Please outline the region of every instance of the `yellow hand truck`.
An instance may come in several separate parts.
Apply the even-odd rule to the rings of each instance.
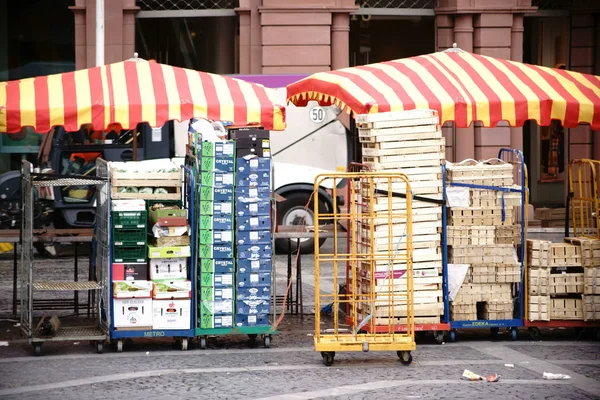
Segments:
[[[573,227],[573,233],[574,237],[578,237],[595,238],[600,239],[600,211],[599,213],[600,194],[598,187],[600,184],[600,160],[584,159],[572,159],[569,164],[569,183],[570,215]],[[568,223],[565,229],[566,233],[565,236],[568,237],[569,228]]]
[[[409,365],[412,361],[411,351],[415,349],[412,253],[412,194],[408,178],[405,174],[385,172],[348,172],[333,174],[321,174],[315,178],[315,193],[322,187],[332,187],[334,203],[332,213],[319,210],[318,201],[314,201],[315,239],[315,351],[320,352],[326,366],[332,366],[336,352],[355,351],[396,351],[402,364]],[[325,225],[333,226],[333,253],[324,253],[319,245],[319,232]],[[349,196],[346,200],[347,209],[338,211],[337,196],[337,187],[344,179],[349,187]],[[333,314],[331,319],[321,316],[321,305],[331,305]],[[350,278],[344,294],[338,292],[338,282],[346,282],[347,272]],[[350,314],[340,319],[338,310],[345,310]],[[400,332],[397,325],[406,325],[406,331]],[[333,287],[327,285],[332,274]],[[347,249],[345,234],[350,244]]]

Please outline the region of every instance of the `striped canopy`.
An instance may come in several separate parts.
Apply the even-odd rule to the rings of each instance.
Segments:
[[[600,129],[600,77],[596,76],[508,61],[465,52],[459,49],[451,49],[444,52],[315,74],[288,86],[287,91],[288,100],[298,106],[305,106],[311,100],[316,100],[321,106],[336,105],[348,113],[363,114],[424,108],[437,110],[440,116],[440,123],[454,121],[457,127],[469,127],[473,121],[479,121],[486,127],[494,127],[500,121],[507,121],[510,126],[521,126],[528,120],[535,120],[539,125],[548,126],[552,120],[560,120],[565,127],[574,127],[581,123],[589,123],[595,131]]]
[[[135,59],[122,62],[78,71],[0,83],[0,132],[14,133],[20,131],[22,127],[29,126],[39,133],[47,132],[54,126],[63,126],[68,131],[78,131],[83,124],[91,124],[95,130],[106,130],[110,124],[119,123],[123,129],[135,129],[138,123],[146,122],[153,127],[160,127],[170,120],[184,121],[193,118],[200,118],[230,122],[237,126],[259,125],[269,130],[285,130],[285,107],[278,104],[276,92],[261,85],[245,82],[237,79]]]

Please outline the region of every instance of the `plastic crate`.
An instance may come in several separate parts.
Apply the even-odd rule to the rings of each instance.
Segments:
[[[146,262],[147,248],[146,246],[123,244],[125,245],[119,246],[113,246],[113,262]]]
[[[147,225],[147,220],[148,216],[147,211],[112,211],[112,224],[113,228],[123,229],[132,228],[145,228]]]
[[[141,228],[125,228],[113,229],[112,234],[112,239],[113,243],[120,242],[133,242],[135,243],[140,242],[144,242],[144,246],[147,241],[147,236],[146,227]]]

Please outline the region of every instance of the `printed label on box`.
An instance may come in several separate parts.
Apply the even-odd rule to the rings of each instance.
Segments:
[[[202,258],[223,259],[230,259],[234,258],[233,247],[232,243],[229,245],[199,245],[199,258],[204,259]]]
[[[200,268],[202,273],[231,273],[235,272],[235,261],[232,259],[200,259]]]
[[[237,172],[249,172],[264,171],[269,172],[271,169],[271,158],[252,157],[246,158],[242,157],[237,159]]]
[[[216,288],[221,287],[232,287],[234,284],[234,274],[232,273],[221,274],[217,273],[200,273],[200,283],[201,287],[206,287],[211,286]]]
[[[216,171],[221,172],[235,172],[235,163],[233,158],[213,157],[202,157],[201,162],[201,171],[214,172]]]
[[[241,216],[259,216],[257,215],[269,216],[271,213],[271,204],[269,200],[246,199],[240,200],[239,198],[236,202],[236,215]]]
[[[237,187],[235,190],[235,196],[237,200],[254,199],[258,199],[265,200],[270,199],[271,194],[270,193],[270,187]]]
[[[153,300],[153,321],[152,325],[153,329],[191,329],[191,324],[190,312],[191,310],[191,300]]]
[[[183,258],[190,257],[191,251],[190,246],[177,246],[161,247],[157,247],[149,245],[148,248],[148,252],[149,258]]]
[[[229,328],[233,327],[233,315],[206,315],[202,316],[201,314],[200,323],[200,328],[203,329]]]
[[[234,156],[235,146],[233,141],[213,142],[203,141],[201,143],[202,153],[201,151],[202,157],[220,157],[233,158]]]
[[[236,218],[236,222],[238,231],[267,230],[271,229],[271,216],[258,216],[254,217],[244,216]]]
[[[268,258],[263,258],[259,259],[238,259],[238,273],[249,273],[268,272],[272,272],[272,259]]]
[[[201,230],[199,233],[200,244],[205,245],[227,244],[233,242],[233,231]]]
[[[251,287],[258,287],[271,286],[271,272],[265,272],[261,273],[252,273],[248,274],[244,273],[237,273],[237,281],[238,287],[242,288]]]
[[[271,232],[268,230],[264,230],[262,231],[239,231],[237,235],[236,241],[238,245],[263,244],[271,244]]]
[[[233,287],[225,287],[217,288],[210,286],[206,287],[200,287],[200,301],[217,301],[222,300],[233,299]]]
[[[266,187],[270,187],[271,181],[271,174],[268,172],[252,172],[250,173],[238,173],[236,181],[238,187],[259,187],[261,186]]]
[[[154,259],[150,260],[150,276],[152,280],[170,280],[187,279],[187,258],[167,258],[165,259]]]
[[[231,202],[234,198],[234,187],[221,187],[201,186],[199,190],[200,192],[200,201],[227,201]]]
[[[200,218],[200,230],[227,230],[232,231],[234,227],[232,215],[215,215],[211,216],[207,215],[201,215]]]
[[[153,300],[149,298],[135,298],[133,299],[113,299],[113,305],[114,325],[116,328],[133,327],[151,327],[153,320],[153,312],[152,308],[153,304]]]

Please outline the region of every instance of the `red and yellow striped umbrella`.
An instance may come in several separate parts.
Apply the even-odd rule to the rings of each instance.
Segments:
[[[486,127],[494,127],[500,121],[507,121],[510,126],[521,126],[528,120],[535,120],[539,125],[548,126],[552,120],[560,120],[565,127],[574,127],[581,123],[589,123],[595,131],[600,129],[600,77],[591,75],[525,64],[473,54],[456,49],[443,52],[368,65],[318,73],[287,86],[287,100],[298,106],[305,106],[311,100],[315,100],[321,105],[336,105],[348,113],[363,114],[424,108],[438,110],[441,124],[453,120],[457,127],[469,127],[473,121],[479,121]]]
[[[123,129],[134,129],[138,123],[146,122],[153,127],[159,127],[169,120],[185,121],[194,118],[200,118],[230,122],[237,126],[258,125],[270,130],[285,130],[285,107],[278,104],[276,92],[261,85],[245,82],[237,79],[135,59],[126,61],[78,71],[0,83],[0,132],[14,133],[20,131],[23,126],[32,126],[36,132],[47,132],[54,126],[64,126],[66,131],[76,131],[84,124],[92,124],[94,129],[103,130],[113,123],[119,123]]]

